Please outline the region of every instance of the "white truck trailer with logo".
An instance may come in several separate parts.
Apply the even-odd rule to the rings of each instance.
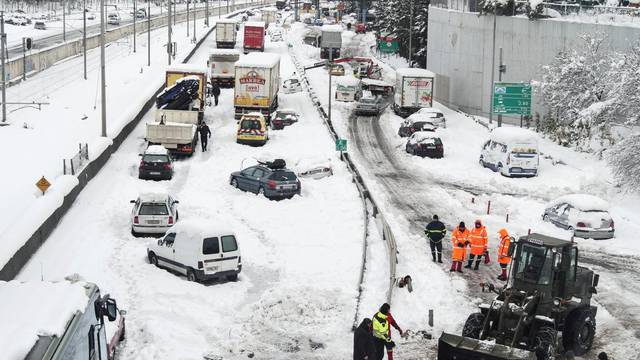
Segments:
[[[216,20],[216,44],[217,48],[223,48],[232,49],[236,46],[237,32],[237,20],[231,18],[225,19],[224,18]]]
[[[208,62],[210,78],[210,82],[218,84],[218,86],[230,88],[234,86],[234,70],[235,64],[240,58],[240,51],[233,49],[211,49],[209,53],[209,58]]]
[[[250,53],[239,60],[235,65],[235,78],[234,95],[235,119],[239,120],[243,114],[253,112],[259,112],[263,114],[269,124],[272,114],[276,111],[278,104],[278,93],[280,86],[280,55],[271,53]]]
[[[0,281],[0,298],[2,302],[2,314],[6,315],[0,323],[0,334],[6,334],[0,341],[0,357],[4,359],[47,360],[81,360],[92,359],[113,360],[118,345],[125,337],[125,312],[117,308],[116,301],[107,295],[101,296],[100,291],[95,284],[72,280],[58,282],[40,281],[36,282]]]
[[[402,68],[396,70],[396,82],[393,107],[394,112],[400,116],[405,118],[423,108],[432,107],[435,74],[429,70],[416,68]]]

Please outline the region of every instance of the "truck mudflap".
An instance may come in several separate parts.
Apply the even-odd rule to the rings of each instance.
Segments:
[[[530,351],[511,347],[494,343],[490,341],[485,341],[451,334],[443,333],[439,339],[438,346],[438,360],[536,360],[536,354]]]

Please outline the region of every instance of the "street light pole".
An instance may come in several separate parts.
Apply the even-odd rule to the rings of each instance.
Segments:
[[[329,48],[329,60],[328,67],[329,71],[328,102],[328,122],[331,123],[331,118],[332,98],[332,70],[331,72],[332,66],[331,68],[333,57],[333,48]]]
[[[209,27],[209,11],[208,0],[205,0],[205,15],[206,19],[205,23],[206,27]]]
[[[0,43],[1,43],[0,47],[1,55],[0,54],[1,62],[1,69],[0,69],[2,73],[1,77],[2,83],[2,122],[6,122],[7,117],[6,108],[6,83],[5,60],[5,52],[6,34],[4,30],[4,11],[0,11]]]
[[[187,0],[186,5],[186,23],[187,37],[189,37],[189,0]]]
[[[494,11],[493,34],[492,54],[491,71],[491,85],[490,100],[489,123],[492,124],[493,120],[493,95],[494,91],[495,69],[495,58],[496,36],[496,31],[497,17]]]
[[[136,4],[137,0],[133,0],[133,14],[134,12],[133,19],[133,52],[136,53],[136,29],[137,11]]]
[[[101,78],[101,118],[102,126],[101,137],[107,137],[106,120],[106,81],[105,58],[105,26],[104,22],[105,18],[105,7],[104,0],[100,0],[100,56]]]
[[[168,38],[167,47],[168,61],[168,65],[171,65],[172,46],[171,35],[172,31],[171,22],[171,3],[169,0],[168,5],[168,18],[167,16],[168,22],[167,26],[168,30]]]
[[[149,0],[147,2],[148,6],[147,7],[147,34],[148,46],[147,44],[148,50],[148,66],[150,66],[151,52],[151,19],[150,21],[151,13],[151,6],[150,8],[151,1]]]
[[[413,29],[413,0],[411,0],[410,3],[410,15],[409,36],[409,67],[412,67],[412,58],[413,54],[412,43],[413,33],[412,35]]]
[[[83,0],[83,52],[84,74],[84,79],[87,80],[87,50],[86,29],[86,0]]]
[[[197,42],[196,41],[196,28],[197,10],[197,2],[194,3],[193,12],[193,43]]]
[[[65,0],[62,0],[62,4],[63,20],[63,41],[66,41],[66,13]]]

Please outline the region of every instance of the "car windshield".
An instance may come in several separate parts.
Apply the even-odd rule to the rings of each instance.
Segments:
[[[155,154],[148,154],[144,155],[143,160],[144,162],[153,163],[157,163],[168,162],[168,158],[167,155]]]
[[[139,215],[168,215],[168,210],[165,204],[149,203],[143,203],[140,208]]]
[[[260,130],[261,128],[260,121],[251,119],[246,119],[241,121],[241,129],[246,130]]]
[[[524,244],[522,248],[516,274],[516,279],[538,284],[543,285],[549,285],[551,278],[551,268],[553,257],[553,253],[547,248],[539,246]]]
[[[296,114],[292,113],[284,112],[278,112],[276,116],[276,118],[281,119],[292,119],[296,117]]]
[[[519,146],[514,146],[511,151],[511,154],[515,157],[535,157],[536,154],[537,156],[537,150],[534,146],[518,145]]]
[[[203,255],[218,254],[220,251],[219,246],[219,242],[217,237],[211,237],[209,238],[205,238],[203,241]]]
[[[236,251],[238,248],[236,240],[234,236],[232,235],[226,235],[228,236],[223,236],[221,237],[222,247],[223,252],[227,252]]]
[[[289,181],[296,180],[296,176],[293,172],[287,171],[275,171],[270,177],[271,180],[280,181]]]

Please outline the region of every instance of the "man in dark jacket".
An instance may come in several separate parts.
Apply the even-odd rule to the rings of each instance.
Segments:
[[[202,149],[203,152],[208,150],[207,149],[208,139],[210,138],[211,134],[211,132],[207,124],[203,121],[198,130],[200,134],[200,137]]]
[[[446,234],[446,229],[444,224],[439,221],[438,215],[433,215],[432,221],[426,225],[425,233],[429,239],[430,243],[430,247],[433,261],[436,262],[436,254],[437,256],[437,262],[442,263],[441,257],[442,255],[442,240]]]
[[[375,351],[374,347],[372,331],[372,321],[368,318],[364,318],[361,323],[358,327],[354,332],[354,341],[353,360],[373,360]]]
[[[216,107],[218,104],[218,99],[221,92],[220,88],[216,82],[213,82],[212,85],[212,93],[214,97],[215,105]]]

